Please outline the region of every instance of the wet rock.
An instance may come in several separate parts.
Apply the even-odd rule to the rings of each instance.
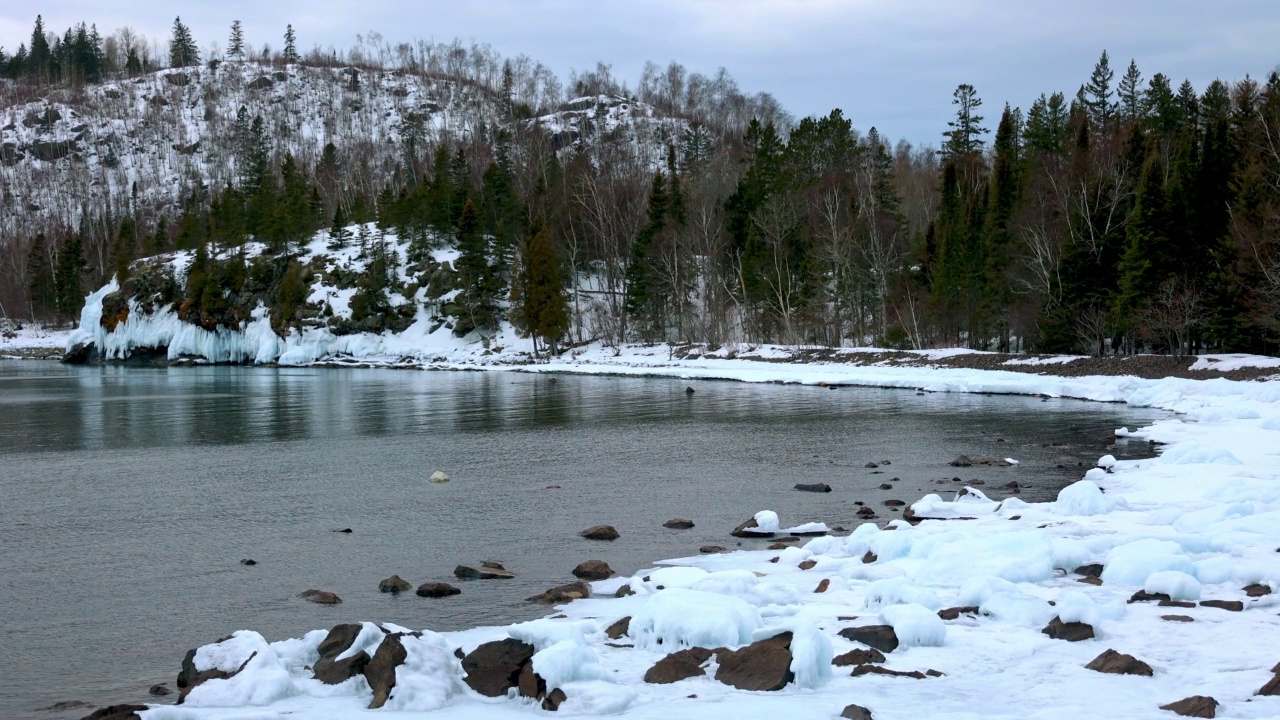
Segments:
[[[877,665],[869,664],[863,664],[855,667],[851,674],[852,677],[858,677],[864,675],[872,674],[902,677],[908,677],[916,679],[925,679],[926,675],[919,671],[902,671],[894,670]]]
[[[345,534],[350,534],[354,531],[350,528],[341,528],[343,529],[334,530],[333,532]]]
[[[1157,603],[1159,607],[1170,607],[1189,608],[1193,608],[1197,606],[1195,602],[1187,601],[1161,600]]]
[[[313,589],[310,589],[298,595],[299,598],[318,604],[332,605],[342,603],[341,599],[335,594],[331,592]]]
[[[455,568],[454,573],[455,577],[466,580],[489,579],[510,579],[516,577],[513,573],[507,570],[500,568],[487,567],[483,565],[460,565]]]
[[[906,502],[896,499],[884,500],[883,505],[890,507],[902,507],[906,505]]]
[[[878,490],[889,490],[893,489],[893,485],[889,483],[883,483],[878,486]]]
[[[1149,665],[1127,654],[1123,654],[1112,649],[1108,649],[1084,667],[1098,672],[1113,674],[1126,674],[1146,676],[1153,676],[1153,671]]]
[[[957,620],[961,614],[978,615],[980,608],[976,606],[960,606],[939,610],[937,614],[942,620]]]
[[[685,390],[686,395],[691,395],[695,393],[695,389],[690,386],[687,386]]]
[[[967,456],[963,455],[959,455],[949,462],[949,465],[955,467],[969,467],[973,465],[973,461]]]
[[[817,565],[816,561],[809,559],[811,560],[805,560],[798,564],[799,569],[808,571],[807,570],[811,569]]]
[[[769,550],[785,550],[791,546],[786,543],[780,542],[776,542],[771,544],[766,548]]]
[[[1095,633],[1093,627],[1087,623],[1079,622],[1063,622],[1059,617],[1055,617],[1041,632],[1053,639],[1074,642],[1095,638]]]
[[[611,567],[605,562],[600,560],[588,560],[578,565],[572,572],[574,576],[582,579],[594,581],[607,579],[615,574]]]
[[[875,469],[879,467],[878,463],[872,462],[867,462],[864,466],[864,468],[871,469]]]
[[[390,693],[396,682],[396,668],[405,662],[408,654],[401,642],[402,633],[393,633],[383,638],[373,657],[363,668],[363,674],[373,692],[373,697],[368,707],[372,709],[381,708],[389,698]]]
[[[725,547],[716,545],[707,545],[699,548],[699,552],[702,554],[715,554],[728,552]]]
[[[621,598],[633,595],[635,594],[629,583],[621,586],[615,591],[614,596],[616,598]]]
[[[1160,709],[1171,711],[1181,716],[1203,718],[1216,718],[1216,709],[1219,704],[1214,698],[1207,696],[1200,696],[1196,695],[1169,704],[1160,706]]]
[[[153,696],[167,696],[172,694],[172,690],[165,684],[158,684],[150,687],[148,693]]]
[[[1255,583],[1244,587],[1243,590],[1248,597],[1260,597],[1273,593],[1272,588],[1268,585]]]
[[[1194,620],[1192,617],[1184,615],[1162,615],[1161,619],[1166,621],[1177,622],[1193,622]]]
[[[590,587],[587,583],[581,581],[551,588],[544,592],[526,599],[530,602],[538,602],[549,604],[567,603],[579,599],[589,598],[591,594]]]
[[[700,647],[695,647],[671,653],[657,662],[644,674],[644,682],[654,684],[669,684],[693,677],[704,676],[706,672],[702,665],[712,657],[712,650]]]
[[[773,537],[775,533],[756,530],[759,526],[754,517],[737,526],[730,534],[735,537]]]
[[[528,663],[535,651],[533,646],[511,638],[482,644],[462,659],[462,667],[465,673],[464,682],[475,691],[488,697],[504,697],[509,689],[517,687],[520,675],[524,665]]]
[[[823,578],[815,589],[813,593],[824,593],[829,589],[830,581],[829,579]]]
[[[1275,674],[1272,679],[1263,686],[1256,694],[1262,696],[1280,696],[1280,665],[1272,670]]]
[[[859,518],[866,519],[871,519],[876,517],[875,511],[870,506],[863,506],[858,510],[856,514]]]
[[[824,483],[799,483],[794,486],[794,490],[809,492],[824,493],[828,493],[832,491],[832,488],[828,485]]]
[[[854,704],[850,704],[843,709],[839,717],[845,720],[874,720],[871,711],[864,707]]]
[[[242,559],[240,562],[241,565],[246,566],[256,566],[257,562],[252,559]]]
[[[893,652],[898,646],[899,641],[892,627],[888,625],[871,625],[842,629],[838,634],[842,637],[853,642],[857,642],[885,653]]]
[[[441,484],[450,482],[450,479],[448,475],[441,471],[437,470],[430,475],[428,479],[429,482],[435,484]]]
[[[694,523],[690,520],[682,518],[674,518],[664,523],[663,526],[670,529],[690,529],[694,527]]]
[[[832,662],[834,666],[841,667],[869,664],[882,663],[886,661],[885,656],[880,651],[873,649],[855,649],[851,651],[835,657]]]
[[[394,594],[406,591],[412,588],[410,583],[397,575],[394,575],[381,581],[378,586],[379,591],[383,593],[392,593]]]
[[[866,551],[861,559],[862,563],[866,564],[870,564],[874,563],[878,561],[878,556],[874,553],[871,550]]]
[[[1080,566],[1075,569],[1074,573],[1079,575],[1091,577],[1100,577],[1104,569],[1102,564],[1095,563]]]
[[[1200,606],[1205,607],[1217,608],[1233,612],[1240,612],[1244,610],[1244,605],[1242,601],[1207,600],[1199,603]]]
[[[581,537],[591,540],[595,540],[610,541],[618,539],[620,535],[614,527],[609,525],[601,525],[591,527],[579,533]]]
[[[80,720],[139,720],[140,716],[137,713],[150,709],[144,705],[119,704],[101,708],[93,712]]]
[[[741,690],[756,691],[775,691],[783,688],[795,678],[790,669],[792,658],[790,647],[792,635],[789,631],[779,635],[752,643],[736,651],[723,651],[716,656],[719,666],[714,679]]]
[[[568,699],[563,690],[559,688],[554,688],[541,703],[541,708],[545,711],[557,711],[560,705]]]
[[[626,616],[611,624],[605,631],[607,637],[612,640],[617,640],[627,635],[629,631],[629,625],[631,620],[631,616]]]
[[[345,658],[341,661],[335,660],[338,656],[346,652],[351,646],[361,631],[363,626],[357,623],[335,625],[317,648],[320,658],[312,665],[313,677],[327,684],[339,684],[362,672],[364,666],[371,659],[366,652],[361,652],[352,657]]]
[[[418,587],[415,592],[417,596],[429,598],[441,598],[461,594],[461,590],[453,585],[442,582],[425,582]]]

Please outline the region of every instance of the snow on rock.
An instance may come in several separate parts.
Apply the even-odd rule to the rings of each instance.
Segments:
[[[1053,511],[1060,515],[1077,516],[1099,515],[1111,512],[1116,505],[1103,494],[1098,485],[1092,479],[1085,479],[1072,484],[1060,491],[1057,500],[1053,505]]]
[[[406,661],[396,669],[396,683],[393,693],[384,708],[394,711],[430,711],[442,708],[455,698],[464,693],[461,668],[447,641],[442,635],[425,630],[420,636],[404,635],[399,639],[406,652]]]
[[[628,634],[638,647],[669,652],[679,649],[696,646],[711,648],[743,645],[751,642],[752,635],[763,624],[759,610],[740,598],[716,593],[678,588],[669,588],[652,595],[646,604],[633,615]]]
[[[756,631],[753,635],[753,641],[763,640],[785,632],[792,632],[790,648],[792,658],[790,669],[794,676],[794,685],[801,688],[816,688],[822,686],[833,676],[832,663],[834,652],[831,641],[813,622],[802,619],[792,619],[781,623],[773,623],[769,627]]]
[[[194,661],[197,670],[216,669],[231,672],[240,671],[231,677],[210,679],[195,687],[185,698],[184,704],[189,707],[224,707],[263,706],[296,695],[299,691],[287,667],[271,646],[260,634],[250,631],[237,631],[231,638],[223,642],[198,648]]]
[[[1132,586],[1143,586],[1149,577],[1156,573],[1173,570],[1188,574],[1195,571],[1190,559],[1183,554],[1181,546],[1174,542],[1148,538],[1138,540],[1115,547],[1107,555],[1103,572],[1101,577],[1105,583]]]
[[[892,626],[901,647],[932,646],[940,646],[944,644],[947,633],[946,625],[933,610],[918,604],[892,605],[881,610],[880,616],[883,623]]]
[[[1202,587],[1200,582],[1190,574],[1174,570],[1153,572],[1145,581],[1143,589],[1149,593],[1158,593],[1168,595],[1172,601],[1189,601],[1200,600]]]
[[[1111,453],[1103,456],[1097,461],[1096,466],[1105,470],[1109,470],[1115,467],[1117,463],[1117,459]]]

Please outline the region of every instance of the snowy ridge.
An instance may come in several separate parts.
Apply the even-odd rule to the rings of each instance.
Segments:
[[[1063,379],[1021,374],[1019,387],[1005,373],[921,368],[779,368],[796,380],[871,372],[861,380],[905,386],[1072,394],[1175,410],[1184,416],[1116,434],[1162,442],[1162,453],[1154,459],[1118,461],[1108,456],[1050,503],[995,502],[970,488],[949,499],[930,494],[912,507],[917,516],[977,518],[961,522],[925,519],[915,526],[898,519],[885,528],[864,522],[846,537],[824,536],[782,551],[749,550],[663,561],[658,569],[593,583],[595,597],[556,608],[567,617],[451,633],[425,632],[397,673],[390,706],[415,718],[500,718],[540,712],[531,699],[480,697],[459,682],[462,670],[451,649],[470,651],[480,643],[512,636],[535,645],[534,668],[567,695],[561,713],[649,718],[772,717],[830,719],[851,702],[870,708],[877,718],[1165,718],[1159,706],[1193,695],[1210,695],[1220,702],[1219,717],[1259,718],[1280,716],[1280,697],[1254,696],[1272,677],[1280,623],[1280,460],[1274,451],[1280,432],[1280,386],[1270,383],[1112,378]],[[305,666],[315,661],[322,630],[274,644],[247,630],[204,654],[219,667],[236,665],[258,651],[252,664],[231,680],[212,680],[195,689],[181,708],[158,707],[143,714],[146,720],[309,719],[375,717],[366,709],[371,691],[362,676],[332,688],[312,679]],[[784,630],[793,632],[793,683],[777,692],[741,692],[716,681],[714,659],[706,675],[663,686],[643,682],[644,672],[669,651],[694,645],[737,647]],[[900,643],[884,664],[894,670],[944,673],[920,680],[874,675],[850,677],[848,667],[832,667],[832,657],[863,646],[837,635],[843,627],[892,625]],[[1108,648],[1130,654],[1152,666],[1152,677],[1102,674],[1083,667]],[[1040,631],[1054,618],[1091,624],[1097,637],[1079,642],[1056,641]],[[1184,602],[1240,601],[1240,612],[1206,606],[1171,608],[1127,600],[1140,589]],[[632,617],[627,647],[608,646],[603,630],[621,617]],[[1093,563],[1103,565],[1100,585],[1084,584],[1074,569]],[[936,611],[951,607],[977,607],[979,613],[943,621]],[[1258,583],[1273,591],[1256,597],[1243,589]],[[760,379],[763,369],[742,368],[743,379]],[[625,583],[635,595],[614,599],[614,591]],[[1193,622],[1163,620],[1174,613]]]

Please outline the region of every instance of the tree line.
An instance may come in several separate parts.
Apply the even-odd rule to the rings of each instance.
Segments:
[[[129,212],[109,225],[110,262],[91,262],[75,248],[89,243],[77,229],[33,243],[27,310],[38,318],[73,314],[78,290],[126,267],[133,257],[179,248],[238,247],[251,238],[262,240],[286,266],[296,245],[322,227],[343,242],[352,223],[367,223],[407,241],[419,256],[442,244],[458,248],[458,296],[451,308],[457,333],[491,333],[503,319],[526,323],[527,306],[552,309],[535,334],[549,345],[580,342],[781,343],[821,346],[876,345],[911,348],[961,345],[992,350],[1088,353],[1239,351],[1276,353],[1280,307],[1280,76],[1212,83],[1200,90],[1157,73],[1146,79],[1133,61],[1118,78],[1105,51],[1076,93],[1043,93],[1024,111],[1006,104],[990,124],[975,86],[960,84],[938,149],[891,142],[875,128],[859,132],[840,110],[796,122],[766,102],[740,106],[756,111],[739,123],[703,122],[713,97],[706,78],[650,65],[632,96],[683,119],[682,130],[667,139],[665,157],[656,159],[625,142],[595,142],[560,148],[527,123],[515,98],[529,77],[510,62],[499,63],[490,84],[504,118],[467,137],[429,136],[410,117],[400,129],[394,169],[356,187],[341,161],[345,149],[328,144],[313,164],[294,158],[244,111],[234,122],[235,176],[223,186],[193,190],[176,213],[148,218]],[[576,91],[623,90],[603,66],[570,79]],[[230,48],[245,44],[236,24]]]

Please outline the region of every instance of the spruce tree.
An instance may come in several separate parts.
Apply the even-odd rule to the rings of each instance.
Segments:
[[[43,232],[36,236],[29,253],[27,262],[28,292],[32,317],[46,317],[55,311],[57,300],[57,287],[53,257],[53,248]]]
[[[85,297],[83,285],[83,276],[87,263],[84,257],[81,236],[77,233],[72,233],[59,251],[55,275],[57,296],[55,304],[58,316],[65,320],[73,319],[83,306]]]
[[[1115,72],[1110,68],[1108,53],[1104,50],[1095,66],[1089,81],[1085,87],[1085,103],[1091,121],[1098,130],[1103,131],[1109,129],[1116,107],[1112,100],[1113,92],[1111,84]]]
[[[170,67],[184,67],[198,65],[200,60],[199,51],[189,29],[181,22],[180,17],[176,17],[173,26],[170,43]]]
[[[291,24],[288,23],[284,37],[285,43],[283,53],[283,58],[286,63],[296,63],[300,60],[296,46],[296,35]]]
[[[1128,122],[1133,122],[1143,117],[1145,110],[1145,94],[1141,86],[1142,77],[1135,60],[1131,61],[1125,74],[1121,79],[1118,86],[1119,111],[1122,119]]]
[[[347,226],[349,222],[341,202],[336,202],[329,234],[330,240],[328,246],[330,250],[340,250],[346,247],[351,238],[351,233]]]
[[[234,20],[231,27],[227,53],[228,57],[243,60],[245,52],[242,25],[240,20]]]
[[[130,264],[135,259],[137,246],[136,227],[132,217],[126,215],[122,221],[115,236],[111,249],[111,268],[118,281],[122,284],[127,280],[130,274]]]
[[[499,314],[496,278],[487,256],[485,242],[481,232],[479,212],[469,198],[465,203],[458,222],[457,234],[459,255],[456,266],[461,291],[454,302],[457,306],[454,334],[462,338],[474,330],[486,336],[497,329]]]
[[[530,337],[533,341],[535,356],[538,351],[538,341],[541,340],[556,355],[558,340],[569,330],[569,310],[558,257],[547,227],[539,221],[533,237],[521,247],[518,272],[512,283],[511,298],[511,320],[518,331]]]
[[[645,342],[652,342],[662,333],[660,289],[652,267],[653,242],[666,224],[670,201],[665,178],[661,172],[656,172],[651,182],[648,205],[647,221],[632,242],[630,256],[625,273],[626,283],[625,309],[633,324],[633,328]]]

